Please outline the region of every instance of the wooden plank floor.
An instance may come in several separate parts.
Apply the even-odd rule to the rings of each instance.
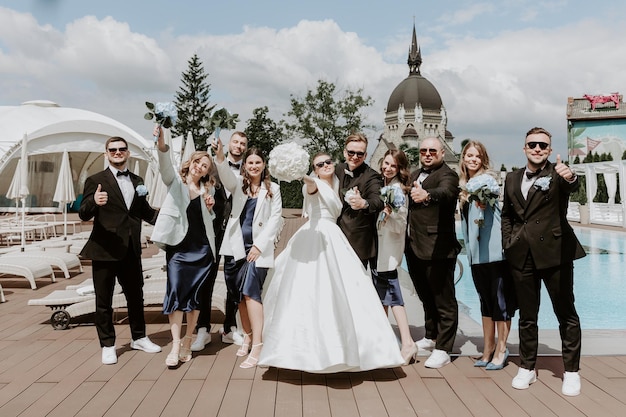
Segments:
[[[43,297],[55,289],[62,289],[90,277],[90,265],[86,263],[84,272],[67,280],[60,277],[55,284],[48,279],[37,279],[38,290],[32,291],[25,279],[4,277],[0,280],[8,302],[0,304],[0,416],[202,416],[307,417],[342,416],[626,416],[626,356],[584,356],[581,361],[582,393],[579,397],[565,397],[560,394],[563,366],[560,356],[541,356],[538,360],[539,379],[529,390],[518,391],[511,388],[511,379],[517,372],[519,360],[514,356],[504,370],[491,372],[473,366],[473,357],[455,356],[451,364],[439,370],[425,369],[423,356],[409,366],[365,372],[319,375],[271,368],[243,370],[238,366],[243,359],[235,356],[236,346],[222,344],[217,331],[223,316],[215,311],[212,343],[189,362],[169,370],[163,364],[171,343],[168,324],[159,307],[148,307],[146,311],[147,329],[151,339],[164,348],[162,353],[152,354],[131,350],[128,345],[130,335],[123,310],[116,311],[119,363],[111,366],[100,365],[101,350],[90,317],[79,318],[70,330],[56,331],[49,325],[50,309],[27,305],[27,299]],[[295,213],[289,213],[279,245],[279,251],[302,221]]]

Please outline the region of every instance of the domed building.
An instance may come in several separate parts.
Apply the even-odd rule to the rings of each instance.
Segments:
[[[458,166],[458,157],[452,149],[453,136],[447,129],[447,114],[440,95],[435,86],[421,75],[420,69],[422,62],[421,51],[417,43],[416,30],[413,26],[412,42],[408,56],[409,75],[391,93],[385,112],[385,127],[378,144],[371,157],[370,165],[377,170],[385,152],[391,147],[401,148],[401,144],[405,144],[410,148],[419,148],[420,141],[427,137],[436,137],[440,139],[445,150],[445,160],[454,170]]]

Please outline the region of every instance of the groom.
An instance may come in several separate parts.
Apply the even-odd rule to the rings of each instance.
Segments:
[[[340,197],[343,203],[343,207],[337,222],[343,232],[365,267],[369,266],[373,274],[376,268],[377,248],[377,239],[376,222],[378,214],[384,208],[384,204],[380,197],[380,190],[384,184],[381,175],[364,162],[367,155],[368,140],[361,132],[347,136],[343,151],[346,162],[337,164],[335,171],[340,183]],[[353,189],[356,191],[354,195],[345,200],[346,191]]]

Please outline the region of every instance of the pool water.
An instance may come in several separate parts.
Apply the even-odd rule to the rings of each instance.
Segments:
[[[576,235],[587,252],[587,256],[574,262],[574,283],[575,305],[580,318],[582,329],[626,329],[626,233],[586,228],[574,228]],[[463,250],[457,259],[463,264],[463,275],[456,285],[456,294],[459,305],[459,311],[468,315],[477,322],[481,323],[480,306],[472,278],[465,251]],[[540,329],[558,329],[558,322],[552,310],[552,304],[545,288],[542,284],[541,301],[538,324]],[[519,315],[517,311],[511,326],[517,329]],[[458,226],[457,237],[462,241],[462,235]]]

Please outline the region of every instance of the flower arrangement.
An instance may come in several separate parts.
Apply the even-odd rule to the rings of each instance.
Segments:
[[[280,181],[284,181],[289,182],[303,178],[309,170],[309,155],[301,146],[294,142],[287,142],[273,148],[269,155],[268,167],[271,175]]]
[[[140,197],[146,196],[148,194],[148,190],[146,186],[143,184],[139,184],[136,188],[137,195]]]
[[[240,121],[238,120],[238,114],[229,114],[225,108],[221,108],[213,113],[213,114],[208,121],[204,126],[206,128],[211,132],[215,132],[214,133],[215,138],[219,138],[220,133],[221,129],[234,129],[236,126],[236,122]]]
[[[401,187],[397,183],[392,185],[381,187],[380,193],[380,197],[384,204],[390,207],[393,212],[397,212],[399,208],[404,206],[406,202],[406,197]],[[382,210],[377,221],[380,223],[384,223],[386,220],[386,213]]]
[[[149,110],[144,116],[144,119],[148,120],[152,120],[154,118],[157,123],[161,126],[166,128],[170,128],[176,124],[177,118],[177,110],[175,105],[171,102],[159,102],[155,104],[150,102],[144,102]],[[159,138],[155,136],[154,140],[156,141]]]
[[[479,213],[479,218],[474,221],[481,228],[484,224],[484,211],[480,205],[484,206],[488,205],[493,208],[497,204],[500,191],[500,187],[495,178],[488,174],[482,174],[470,179],[467,183],[464,188],[468,193],[468,200],[478,202],[481,209]]]
[[[357,193],[356,189],[358,188],[355,185],[355,187],[345,190],[343,190],[344,198],[344,199],[346,202],[346,203],[350,204],[350,199],[358,194]]]
[[[537,188],[544,192],[548,190],[550,186],[550,184],[552,177],[550,176],[542,176],[544,177],[537,178],[533,185]]]

